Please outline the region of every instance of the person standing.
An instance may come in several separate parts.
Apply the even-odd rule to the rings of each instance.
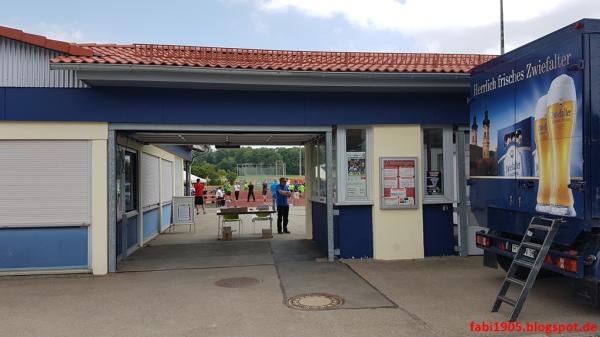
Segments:
[[[273,181],[271,185],[272,203],[272,208],[275,212],[276,209],[277,191],[279,184],[277,181],[277,179],[273,179]]]
[[[286,177],[280,177],[280,183],[277,188],[277,224],[278,234],[284,233],[289,234],[288,227],[289,209],[288,198],[292,195],[286,183]]]
[[[240,188],[240,186],[238,182],[235,182],[234,187],[234,192],[236,201],[239,200]]]
[[[253,201],[255,201],[254,190],[254,186],[252,180],[248,185],[248,194],[247,199],[248,203],[250,201],[250,197],[252,197]]]
[[[268,183],[265,179],[262,184],[262,189],[261,193],[263,198],[263,203],[267,202],[266,201],[267,194],[268,188]]]
[[[202,183],[200,179],[197,179],[197,181],[194,185],[195,193],[195,206],[197,213],[196,213],[198,216],[200,207],[202,208],[203,212],[203,214],[206,214],[204,206],[204,190],[205,186],[204,183]]]
[[[216,191],[215,194],[217,207],[220,207],[225,206],[224,193],[223,189],[219,186]]]

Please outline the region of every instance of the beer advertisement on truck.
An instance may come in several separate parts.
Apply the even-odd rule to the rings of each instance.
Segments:
[[[471,119],[470,156],[470,170],[472,178],[517,180],[524,179],[536,182],[537,196],[528,211],[568,217],[574,217],[582,213],[583,204],[569,187],[572,181],[581,180],[583,176],[583,155],[582,72],[570,70],[581,58],[577,51],[577,46],[567,43],[552,50],[534,51],[528,56],[476,75],[472,81],[470,112]]]

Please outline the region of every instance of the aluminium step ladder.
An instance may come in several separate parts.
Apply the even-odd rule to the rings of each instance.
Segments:
[[[551,219],[540,217],[533,217],[518,248],[512,263],[503,282],[491,312],[497,312],[503,302],[514,307],[510,317],[509,321],[515,321],[519,315],[530,290],[533,286],[547,254],[557,232],[562,219]],[[511,299],[506,296],[511,285],[519,286],[521,290],[517,299]],[[533,231],[538,231],[544,233],[544,239],[541,245],[530,241],[533,236]],[[523,281],[516,276],[519,266],[529,271],[527,278]],[[535,258],[530,257],[535,251]]]

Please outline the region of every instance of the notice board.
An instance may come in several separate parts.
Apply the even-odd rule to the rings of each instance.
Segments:
[[[413,209],[418,207],[418,178],[417,157],[380,157],[380,209],[404,209],[406,208]]]
[[[173,213],[173,219],[172,221],[173,225],[187,225],[194,224],[194,196],[173,196],[173,208],[172,206]]]

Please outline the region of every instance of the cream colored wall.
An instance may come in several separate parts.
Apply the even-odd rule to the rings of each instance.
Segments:
[[[422,199],[423,185],[420,178],[421,166],[421,152],[422,144],[421,129],[419,125],[390,125],[388,126],[372,126],[373,146],[373,156],[374,164],[372,190],[374,198],[373,215],[373,236],[374,258],[383,260],[424,258],[423,233]],[[379,157],[418,157],[417,171],[419,176],[418,183],[418,198],[419,207],[415,209],[380,209],[379,191],[380,187],[380,176]]]
[[[108,123],[58,122],[0,122],[0,139],[29,140],[90,140],[92,149],[91,178],[92,202],[90,235],[91,239],[91,266],[93,273],[99,275],[106,274],[108,270],[108,259],[107,236],[108,231],[107,210],[107,149]]]
[[[92,249],[91,260],[93,273],[97,275],[105,275],[108,271],[108,217],[107,212],[108,208],[107,201],[108,200],[107,193],[107,140],[92,140],[92,170],[91,174],[92,180],[91,188],[92,194],[92,224],[91,228],[92,244]]]

